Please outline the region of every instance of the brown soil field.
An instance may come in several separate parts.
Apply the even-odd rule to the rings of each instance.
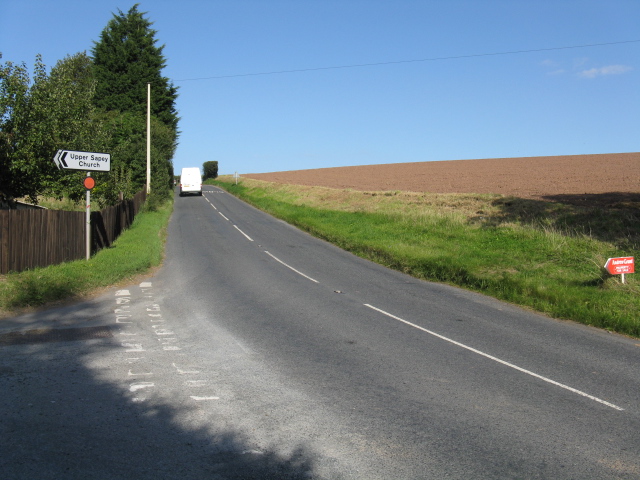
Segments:
[[[285,184],[317,186],[365,191],[403,191],[441,193],[489,193],[522,198],[528,198],[584,205],[608,205],[623,202],[640,202],[640,152],[628,153],[558,156],[484,159],[422,162],[327,168],[243,175],[243,177]]]

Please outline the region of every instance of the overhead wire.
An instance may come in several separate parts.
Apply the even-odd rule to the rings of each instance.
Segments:
[[[508,55],[563,50],[604,46],[634,43],[640,43],[640,39],[630,40],[613,42],[556,47],[521,50],[487,53],[439,57],[435,57],[420,59],[404,60],[369,63],[334,66],[306,68],[265,72],[260,72],[202,77],[173,80],[176,82],[180,82],[204,80],[210,80],[271,75],[329,70],[343,69],[400,64],[450,60],[482,57]]]

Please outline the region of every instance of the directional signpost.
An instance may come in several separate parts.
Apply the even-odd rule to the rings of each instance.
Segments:
[[[614,258],[609,258],[606,263],[604,267],[611,275],[621,275],[621,282],[625,283],[624,275],[630,273],[634,273],[634,257],[618,257]]]
[[[110,171],[110,154],[102,153],[85,152],[62,150],[58,150],[53,159],[59,169],[66,169],[88,171]]]
[[[90,208],[90,198],[91,190],[95,185],[95,181],[90,175],[90,171],[101,171],[106,172],[110,171],[111,163],[110,154],[102,153],[62,150],[58,150],[53,159],[59,169],[68,170],[81,170],[87,172],[87,176],[83,183],[86,190],[86,258],[88,261],[90,257],[91,241]]]

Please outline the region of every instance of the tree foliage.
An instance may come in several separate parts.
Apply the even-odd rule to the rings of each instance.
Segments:
[[[92,172],[96,180],[93,198],[101,205],[114,204],[122,194],[127,199],[146,184],[147,82],[152,84],[151,121],[151,185],[153,193],[164,195],[169,193],[173,183],[173,159],[178,137],[175,103],[178,90],[160,73],[166,62],[162,54],[163,47],[157,47],[152,25],[134,5],[127,14],[114,14],[94,46],[93,58],[84,53],[68,56],[56,64],[48,74],[40,56],[36,58],[32,77],[24,63],[18,65],[10,62],[0,65],[0,200],[14,206],[14,199],[27,196],[36,204],[39,195],[60,197],[65,196],[77,201],[85,196],[82,181],[87,172],[56,169],[53,158],[57,149],[110,153],[112,172]]]
[[[153,99],[151,106],[151,114],[177,132],[178,119],[175,107],[175,101],[177,97],[177,89],[167,78],[162,76],[162,69],[167,65],[163,53],[164,45],[157,47],[156,30],[151,28],[153,23],[144,17],[145,13],[139,12],[137,3],[126,14],[119,10],[108,23],[92,50],[97,86],[94,100],[97,106],[107,111],[131,112],[146,116],[147,94],[147,83],[151,83]]]
[[[13,175],[11,162],[15,155],[18,145],[19,130],[16,126],[18,115],[23,115],[27,107],[30,78],[25,64],[15,65],[10,61],[0,67],[0,200],[12,204],[14,198],[21,195],[20,184],[17,177]]]
[[[167,78],[162,76],[162,70],[166,64],[162,51],[165,46],[157,46],[156,31],[151,28],[152,24],[138,8],[137,3],[126,14],[119,10],[108,23],[92,51],[96,82],[95,105],[107,113],[112,139],[107,151],[112,154],[112,166],[125,165],[132,185],[136,188],[146,185],[146,132],[147,84],[151,83],[151,159],[152,167],[151,190],[165,192],[172,186],[173,172],[172,160],[177,143],[178,133],[177,127],[178,121],[175,105],[177,90]]]
[[[218,174],[218,161],[208,161],[203,163],[203,173],[204,171],[203,180],[209,179],[213,179],[217,178]]]
[[[82,191],[80,172],[58,171],[52,159],[58,148],[83,150],[100,139],[103,134],[101,127],[96,120],[96,112],[92,101],[95,85],[91,72],[91,61],[85,53],[79,53],[59,61],[48,74],[40,56],[36,57],[32,80],[24,64],[18,66],[8,62],[0,68],[0,83],[2,119],[0,123],[0,172],[0,196],[11,204],[14,198],[27,196],[36,204],[38,195],[47,194],[58,196],[69,194],[72,198]]]

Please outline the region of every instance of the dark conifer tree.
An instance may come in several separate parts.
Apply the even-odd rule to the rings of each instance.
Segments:
[[[97,81],[95,97],[96,106],[107,111],[127,112],[146,115],[147,83],[152,84],[152,97],[151,114],[177,132],[178,117],[176,112],[175,103],[177,96],[177,89],[168,78],[162,76],[162,69],[167,65],[163,53],[164,45],[157,46],[156,31],[150,27],[154,24],[145,17],[145,12],[139,12],[137,3],[125,14],[119,10],[108,23],[92,50],[95,77]]]
[[[162,53],[164,46],[157,46],[156,31],[150,27],[154,24],[145,17],[146,12],[139,12],[137,3],[126,14],[119,10],[108,23],[92,50],[96,87],[94,99],[95,105],[107,115],[114,129],[114,144],[106,148],[113,153],[112,163],[114,167],[123,166],[133,182],[133,188],[139,188],[144,185],[146,174],[145,134],[146,129],[147,83],[151,83],[152,147],[151,155],[152,169],[152,193],[168,193],[172,183],[173,171],[172,160],[178,137],[178,118],[175,106],[177,89],[168,78],[161,76],[166,61]],[[128,132],[124,141],[118,141],[124,130]]]

